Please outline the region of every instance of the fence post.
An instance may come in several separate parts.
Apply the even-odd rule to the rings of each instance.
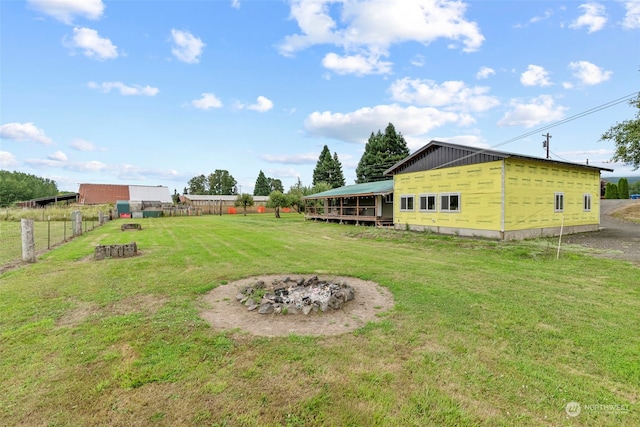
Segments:
[[[51,222],[50,215],[49,215],[47,220],[48,228],[47,226],[48,231],[47,236],[47,248],[48,250],[50,249],[51,231],[50,233]]]
[[[99,226],[105,225],[104,224],[104,215],[102,211],[99,211],[98,214],[98,222]]]
[[[24,262],[35,263],[36,261],[35,243],[34,232],[34,220],[30,219],[26,219],[22,218],[21,221],[22,249],[22,259]]]
[[[72,221],[73,237],[77,236],[82,234],[82,215],[80,211],[73,211],[72,214]]]

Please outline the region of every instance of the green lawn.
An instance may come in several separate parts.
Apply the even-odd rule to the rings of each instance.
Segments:
[[[0,274],[0,425],[157,425],[300,426],[320,425],[383,426],[640,425],[640,273],[639,267],[623,262],[596,258],[569,247],[557,261],[554,241],[503,243],[435,236],[428,234],[302,221],[300,214],[286,214],[279,220],[267,215],[185,217],[135,220],[144,226],[141,232],[120,232],[121,221],[110,222],[42,256],[36,263]],[[393,292],[396,307],[356,332],[330,337],[291,336],[279,338],[254,337],[241,331],[219,333],[198,317],[202,295],[215,287],[247,275],[286,274],[326,274],[350,276],[375,281]],[[127,243],[136,240],[140,257],[92,261],[95,245]],[[573,418],[564,409],[570,402],[579,402],[582,412]]]

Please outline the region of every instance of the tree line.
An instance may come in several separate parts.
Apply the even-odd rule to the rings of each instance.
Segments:
[[[0,170],[0,207],[8,207],[18,201],[24,201],[37,198],[55,196],[59,194],[59,190],[55,181],[29,174],[15,171],[11,172],[4,170]]]

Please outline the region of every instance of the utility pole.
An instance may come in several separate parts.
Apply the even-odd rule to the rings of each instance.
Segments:
[[[543,141],[543,148],[546,148],[546,158],[549,159],[550,157],[549,153],[550,151],[550,140],[551,136],[548,132],[546,135],[542,135],[542,136],[547,138],[545,139],[547,140]]]

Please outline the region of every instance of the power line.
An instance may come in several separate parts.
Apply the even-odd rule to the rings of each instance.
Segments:
[[[632,92],[632,93],[592,108],[564,119],[536,129],[531,131],[507,140],[486,149],[482,149],[478,152],[473,153],[463,157],[439,166],[435,169],[445,167],[451,164],[496,148],[533,135],[540,132],[559,126],[597,112],[625,102],[629,101],[640,94],[640,92]]]

